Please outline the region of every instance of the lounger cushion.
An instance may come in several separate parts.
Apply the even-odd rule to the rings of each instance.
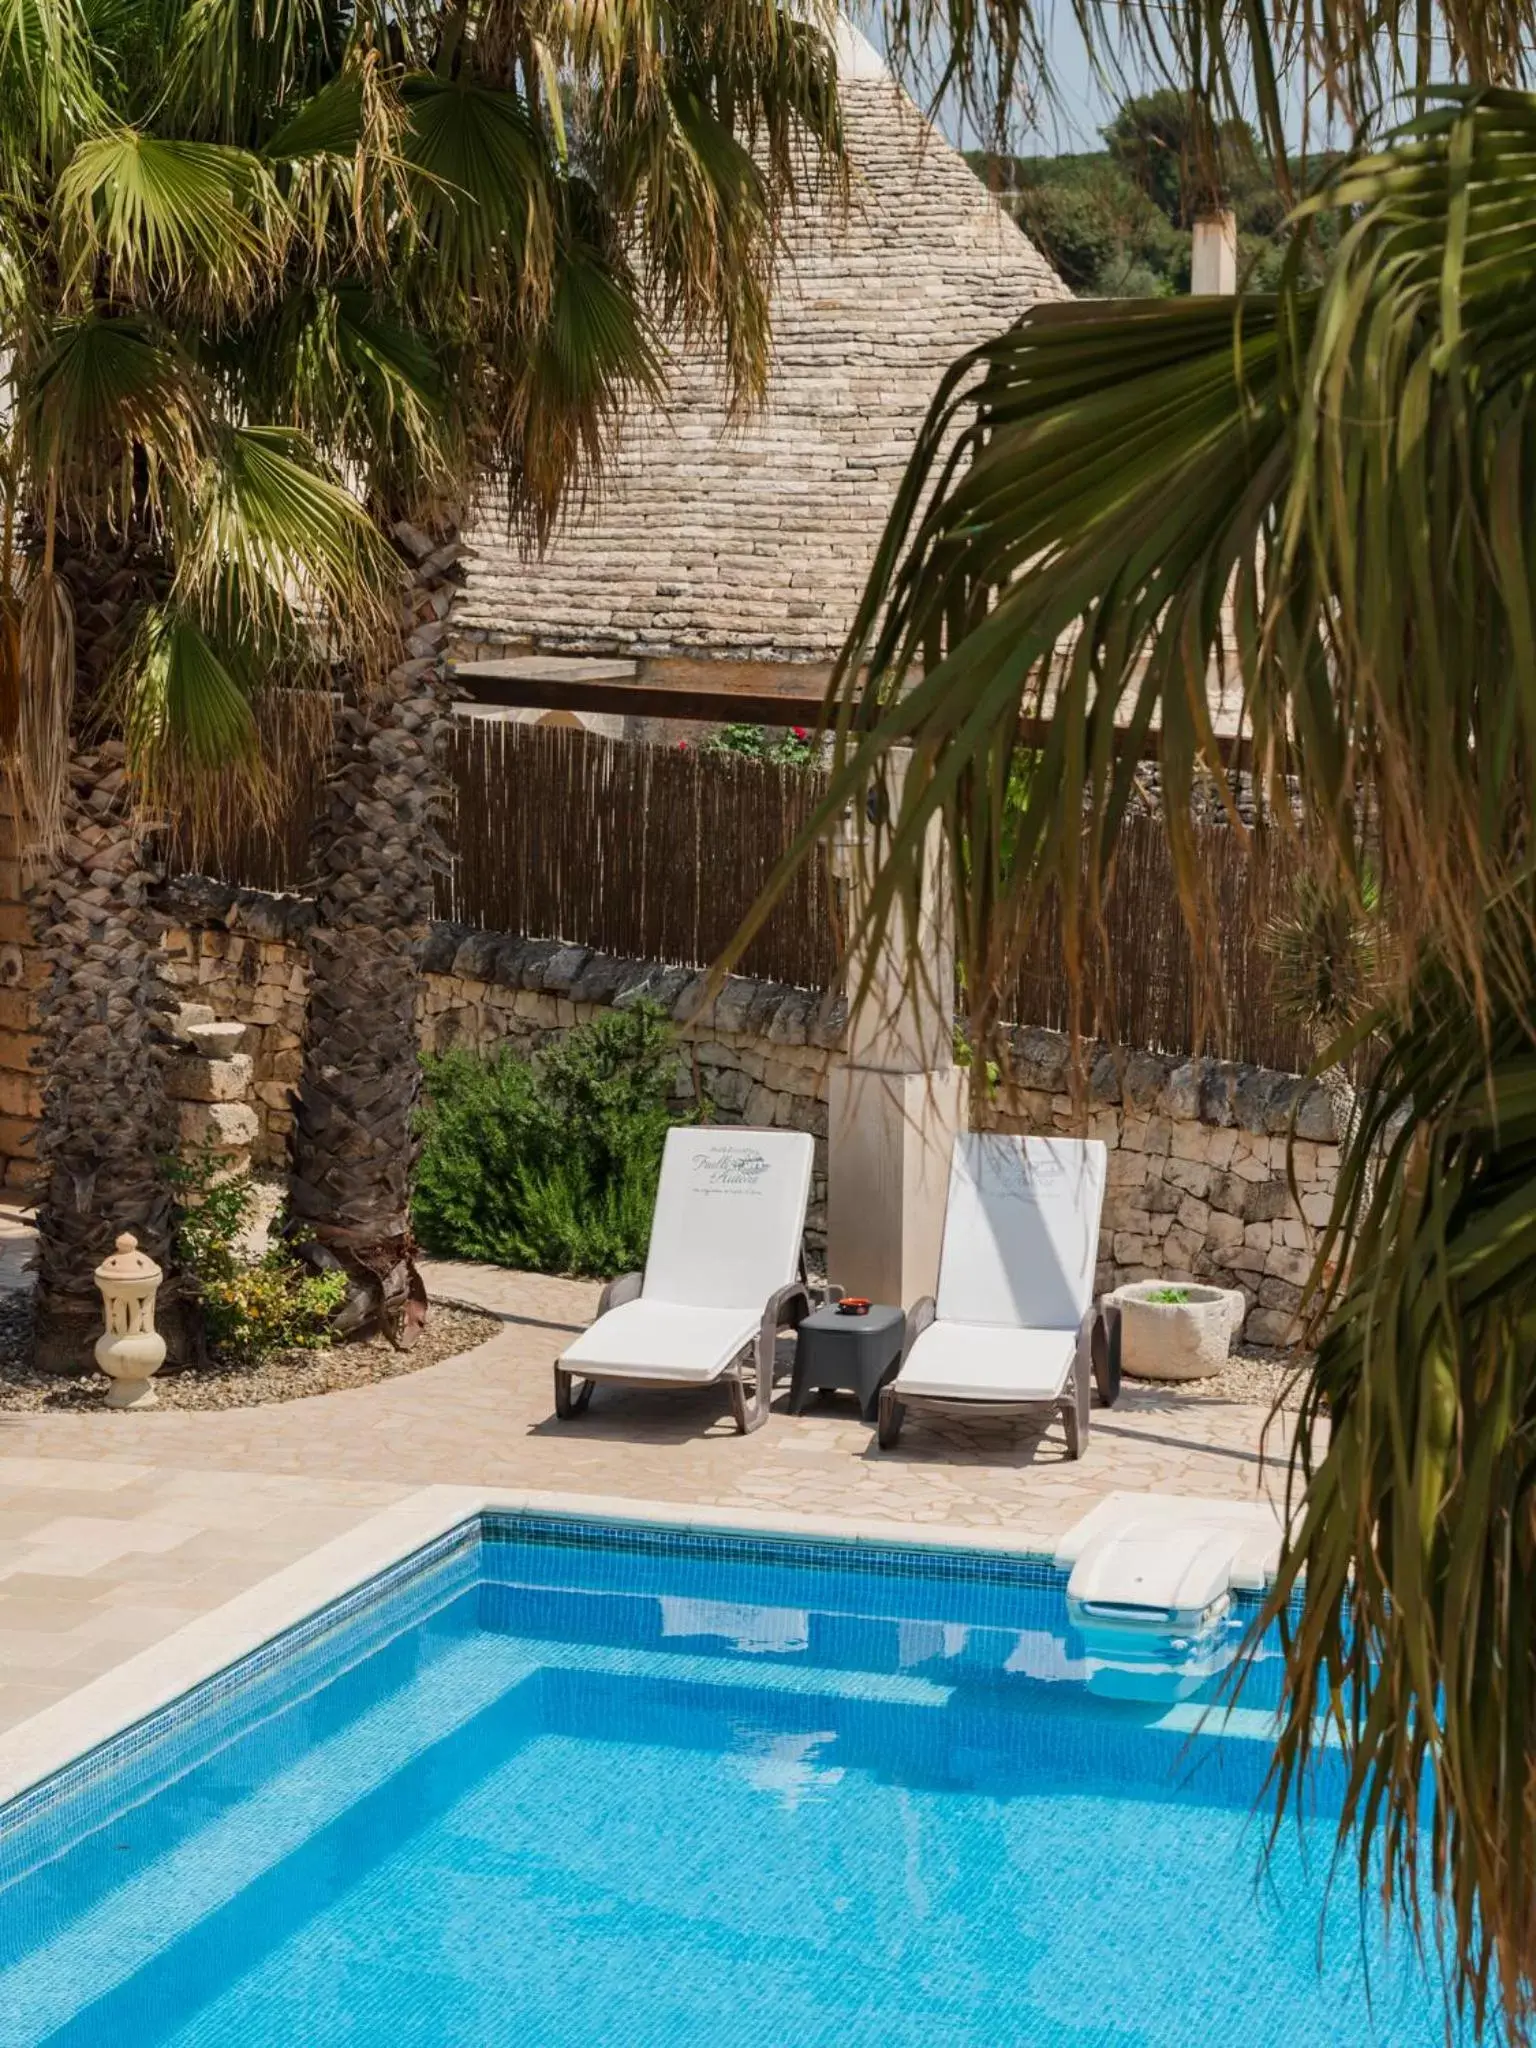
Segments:
[[[1054,1401],[1063,1393],[1070,1375],[1078,1332],[1035,1330],[935,1321],[917,1337],[895,1383],[899,1394],[950,1399],[1029,1403]]]
[[[667,1134],[643,1284],[643,1299],[706,1308],[749,1310],[759,1319],[772,1294],[797,1277],[815,1146],[809,1133],[743,1128],[676,1127]]]
[[[738,1309],[701,1308],[641,1298],[623,1303],[599,1318],[563,1355],[561,1365],[577,1372],[705,1384],[719,1377],[758,1332],[761,1314]]]
[[[955,1139],[937,1295],[939,1321],[1076,1332],[1092,1299],[1106,1168],[1106,1149],[1102,1141],[964,1133]]]

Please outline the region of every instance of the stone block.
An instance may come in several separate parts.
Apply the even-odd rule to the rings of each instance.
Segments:
[[[257,1137],[261,1125],[255,1111],[248,1103],[183,1101],[178,1110],[178,1132],[183,1147],[193,1151],[206,1147],[222,1153],[248,1148]]]
[[[1202,1236],[1174,1219],[1163,1240],[1163,1258],[1166,1271],[1183,1275],[1192,1273],[1194,1263],[1202,1249]]]
[[[1066,1085],[1070,1062],[1067,1041],[1062,1034],[1035,1027],[1023,1027],[1013,1032],[1011,1072],[1022,1085],[1048,1092],[1058,1091]]]
[[[448,922],[434,922],[429,929],[421,954],[422,973],[446,976],[452,972],[456,953],[467,935],[465,928]]]
[[[24,1072],[5,1070],[0,1072],[0,1119],[34,1120],[41,1113],[41,1089],[38,1079]]]
[[[1294,1315],[1300,1306],[1302,1295],[1300,1286],[1267,1274],[1260,1282],[1258,1288],[1258,1297],[1260,1305],[1268,1309],[1288,1312]]]
[[[243,1052],[248,1026],[236,1020],[188,1022],[183,1015],[179,1022],[178,1036],[189,1042],[197,1055],[206,1060],[221,1061]]]
[[[1313,1262],[1311,1256],[1303,1250],[1272,1243],[1266,1259],[1265,1270],[1267,1275],[1287,1282],[1296,1287],[1301,1286],[1309,1276]]]
[[[1290,1348],[1299,1341],[1299,1329],[1294,1314],[1261,1307],[1250,1311],[1244,1326],[1244,1335],[1247,1341],[1257,1345],[1275,1348]]]
[[[1235,1093],[1237,1070],[1225,1062],[1208,1062],[1205,1067],[1200,1084],[1199,1111],[1202,1122],[1213,1127],[1231,1127],[1235,1121]]]
[[[744,1121],[751,1126],[768,1127],[774,1124],[778,1099],[775,1092],[758,1083],[751,1088],[744,1106]]]
[[[1244,1228],[1240,1217],[1212,1207],[1209,1211],[1206,1227],[1207,1242],[1213,1246],[1223,1248],[1242,1245]]]
[[[172,1030],[178,1038],[187,1038],[193,1026],[213,1025],[216,1020],[215,1011],[211,1005],[199,1002],[183,1002],[179,1006]]]
[[[1233,1173],[1213,1174],[1207,1196],[1213,1209],[1224,1212],[1237,1220],[1244,1216],[1250,1183]]]
[[[172,1060],[166,1068],[165,1079],[166,1092],[173,1100],[195,1104],[238,1104],[249,1095],[253,1077],[253,1062],[250,1055],[241,1053],[225,1059],[211,1060],[185,1055]]]
[[[1293,1213],[1293,1205],[1288,1187],[1282,1179],[1269,1177],[1261,1181],[1254,1181],[1249,1185],[1243,1212],[1246,1222],[1272,1221]]]
[[[1300,1080],[1289,1076],[1271,1076],[1266,1126],[1272,1136],[1286,1137],[1291,1129],[1293,1113],[1296,1109],[1304,1087]]]
[[[1314,1190],[1303,1194],[1301,1202],[1302,1214],[1307,1223],[1317,1230],[1325,1228],[1332,1212],[1333,1196],[1331,1192],[1323,1190]]]
[[[1185,1192],[1164,1179],[1159,1178],[1146,1181],[1143,1202],[1152,1215],[1172,1215],[1177,1213]]]
[[[1314,1082],[1305,1089],[1296,1111],[1295,1128],[1298,1137],[1313,1141],[1334,1142],[1340,1135],[1336,1128],[1332,1101],[1320,1083]]]
[[[1117,1105],[1122,1101],[1122,1062],[1113,1052],[1106,1051],[1098,1056],[1091,1065],[1088,1080],[1089,1101],[1094,1104]]]
[[[1160,1106],[1165,1115],[1175,1121],[1196,1121],[1200,1114],[1200,1100],[1204,1062],[1190,1061],[1175,1067],[1168,1075],[1162,1088]]]
[[[1117,1148],[1108,1153],[1106,1165],[1106,1185],[1110,1188],[1141,1187],[1147,1179],[1147,1162],[1140,1154]]]
[[[1225,1269],[1234,1273],[1253,1276],[1255,1280],[1262,1276],[1266,1254],[1262,1251],[1239,1244],[1221,1246],[1213,1255],[1217,1263]]]
[[[567,946],[559,949],[546,960],[543,973],[543,985],[545,990],[567,997],[571,995],[590,954],[590,949],[578,946]]]
[[[1125,1061],[1121,1079],[1122,1102],[1128,1107],[1143,1112],[1152,1110],[1163,1088],[1169,1071],[1169,1062],[1150,1052],[1138,1050],[1130,1053]]]
[[[1211,1169],[1201,1160],[1181,1157],[1176,1154],[1163,1167],[1162,1178],[1170,1185],[1203,1200],[1207,1197],[1213,1181]]]
[[[768,1021],[766,1035],[771,1043],[799,1047],[806,1046],[818,999],[808,991],[791,989],[775,1007]]]
[[[1206,1156],[1211,1166],[1219,1170],[1225,1170],[1231,1164],[1238,1141],[1238,1133],[1234,1128],[1229,1128],[1208,1131]]]
[[[1173,1124],[1171,1134],[1171,1156],[1174,1160],[1207,1162],[1208,1158],[1208,1133],[1202,1124],[1195,1122],[1181,1122]]]

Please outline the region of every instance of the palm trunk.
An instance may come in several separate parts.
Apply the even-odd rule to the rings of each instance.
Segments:
[[[65,836],[55,858],[36,862],[26,891],[35,934],[51,972],[39,1002],[44,1088],[38,1139],[41,1192],[37,1210],[35,1357],[45,1370],[89,1371],[102,1312],[92,1273],[119,1233],[128,1230],[169,1273],[158,1311],[174,1357],[197,1355],[199,1336],[170,1267],[174,1200],[164,1163],[175,1151],[177,1118],[163,1086],[177,995],[162,973],[159,924],[148,895],[159,874],[157,836],[136,813],[120,741],[106,740],[72,748],[64,811]],[[134,536],[73,540],[56,534],[56,567],[70,591],[74,616],[76,703],[89,719],[126,643],[138,607],[164,587],[164,564]]]
[[[146,898],[155,876],[142,827],[133,815],[120,743],[74,754],[65,809],[67,835],[58,857],[28,891],[34,926],[52,975],[39,1003],[45,1080],[38,1146],[42,1190],[37,1212],[35,1358],[47,1371],[82,1372],[91,1369],[102,1311],[92,1275],[120,1232],[131,1231],[147,1253],[169,1269],[173,1204],[163,1162],[175,1149],[175,1114],[163,1087],[176,994],[162,974],[156,924]],[[185,1355],[189,1334],[173,1281],[164,1296],[161,1326],[178,1355]]]
[[[408,1343],[425,1317],[425,1292],[414,1263],[409,1200],[418,1147],[414,1126],[420,1083],[417,1024],[421,956],[434,906],[435,875],[447,858],[440,831],[449,796],[441,755],[447,715],[441,656],[462,551],[456,527],[428,536],[402,525],[394,533],[412,576],[406,619],[406,657],[378,692],[341,708],[325,790],[311,841],[310,866],[319,917],[307,943],[310,984],[306,1042],[292,1144],[289,1196],[293,1238],[312,1264],[345,1271],[352,1285],[335,1324],[342,1335],[381,1326]]]

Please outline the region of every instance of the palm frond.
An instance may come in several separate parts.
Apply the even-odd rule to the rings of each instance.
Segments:
[[[14,187],[63,158],[73,143],[106,117],[95,69],[95,46],[88,15],[80,0],[0,0],[0,105],[6,117],[0,127],[0,164],[4,164],[7,183]]]
[[[496,305],[536,302],[546,287],[553,256],[553,214],[550,189],[555,167],[539,146],[522,98],[466,77],[449,80],[419,73],[405,80],[403,95],[408,116],[403,150],[414,174],[415,230],[427,253],[428,286],[468,295],[484,295]]]
[[[189,301],[214,317],[243,309],[264,292],[287,244],[291,223],[269,168],[251,152],[222,145],[162,137],[132,129],[117,129],[82,143],[59,177],[56,202],[61,253],[71,290],[83,293],[104,276],[106,291],[117,300],[146,307],[161,305],[168,296]]]
[[[1285,427],[1294,396],[1293,350],[1315,320],[1315,303],[1246,299],[1237,315],[1219,300],[1041,308],[957,365],[940,388],[895,505],[836,681],[837,762],[824,804],[784,871],[868,788],[897,746],[913,750],[863,893],[865,934],[880,943],[898,905],[918,902],[932,821],[940,820],[961,902],[956,944],[976,1045],[987,1047],[1046,886],[1060,888],[1069,967],[1076,978],[1142,748],[1155,730],[1170,818],[1185,818],[1198,773],[1225,773],[1209,713],[1213,677],[1248,676],[1248,715],[1267,743],[1285,742],[1289,686],[1260,638],[1278,557],[1273,538],[1291,467]],[[1192,935],[1211,932],[1187,831],[1176,864]],[[1038,750],[1020,805],[1014,765],[1024,743]],[[1214,962],[1201,952],[1212,1002],[1220,1001]]]
[[[1301,1512],[1265,1613],[1282,1630],[1288,1689],[1275,1769],[1281,1813],[1303,1808],[1308,1777],[1330,1742],[1341,1742],[1349,1778],[1338,1829],[1340,1854],[1354,1857],[1363,1892],[1382,1883],[1386,1910],[1440,1917],[1455,1993],[1479,2036],[1496,2012],[1513,2041],[1527,2038],[1536,1952],[1536,1807],[1530,1790],[1536,1646],[1529,1586],[1536,1555],[1536,1381],[1530,1370],[1536,1315],[1536,1069],[1529,1017],[1496,998],[1480,1017],[1459,974],[1441,961],[1424,964],[1404,1011],[1385,1015],[1386,1054],[1363,1098],[1320,1268],[1334,1271],[1321,1300],[1328,1318],[1299,1418],[1294,1489]],[[1527,921],[1515,917],[1503,937],[1511,949],[1529,945]]]
[[[181,133],[246,146],[257,141],[258,125],[266,109],[312,89],[340,55],[338,10],[326,0],[190,0],[178,19],[162,96]]]
[[[190,483],[209,432],[204,399],[190,366],[136,319],[91,315],[49,323],[14,367],[19,437],[27,467],[40,493],[51,483],[56,503],[66,518],[83,527],[123,525],[136,496],[144,497],[149,516],[156,517],[167,485]]]
[[[222,641],[256,633],[278,640],[304,619],[340,651],[368,665],[394,627],[398,569],[393,555],[355,498],[317,466],[303,438],[287,428],[248,426],[222,432],[193,488],[191,504],[181,515],[174,597]]]
[[[566,504],[599,483],[616,424],[631,401],[661,389],[661,357],[635,291],[600,251],[577,235],[562,238],[548,302],[521,334],[519,375],[509,389],[506,411],[496,427],[510,515],[542,538]]]

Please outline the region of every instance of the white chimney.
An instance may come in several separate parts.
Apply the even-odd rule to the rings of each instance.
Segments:
[[[1237,284],[1237,248],[1235,215],[1230,209],[1198,217],[1194,222],[1190,287],[1192,295],[1234,295]]]

